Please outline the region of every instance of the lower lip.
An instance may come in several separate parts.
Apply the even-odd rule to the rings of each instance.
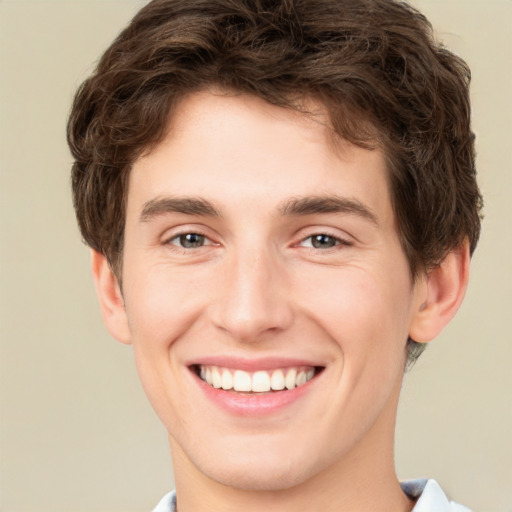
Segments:
[[[304,384],[291,390],[287,390],[265,393],[240,393],[214,388],[206,383],[193,373],[194,379],[208,399],[221,408],[233,414],[244,416],[257,416],[273,414],[290,405],[298,401],[307,394],[317,379],[318,375]]]

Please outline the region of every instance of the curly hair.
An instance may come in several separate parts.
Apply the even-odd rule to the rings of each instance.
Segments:
[[[106,51],[93,73],[77,91],[68,124],[68,142],[75,160],[72,170],[73,202],[84,241],[94,249],[105,254],[115,274],[121,275],[126,196],[130,169],[134,161],[162,139],[176,103],[187,94],[211,87],[255,95],[277,106],[302,110],[303,99],[314,98],[326,107],[335,134],[363,148],[381,147],[388,161],[390,190],[401,244],[409,262],[412,277],[437,265],[448,252],[468,239],[472,254],[479,238],[482,201],[476,181],[474,139],[470,126],[469,69],[465,62],[436,41],[429,20],[407,3],[394,0],[183,0],[155,0],[144,6]],[[423,347],[409,339],[409,363],[417,358]]]

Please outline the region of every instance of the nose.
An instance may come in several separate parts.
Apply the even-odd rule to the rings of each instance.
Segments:
[[[250,342],[261,341],[269,335],[284,331],[291,324],[293,316],[293,310],[287,285],[286,274],[276,258],[267,251],[261,251],[257,253],[247,251],[247,253],[237,254],[225,261],[225,266],[219,278],[219,286],[216,294],[217,298],[211,307],[211,315],[213,323],[219,328],[227,332],[236,340],[242,342]]]

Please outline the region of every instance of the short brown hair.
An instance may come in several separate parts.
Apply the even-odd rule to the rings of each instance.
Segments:
[[[300,109],[298,98],[315,98],[325,105],[336,134],[362,147],[382,147],[388,159],[390,187],[399,236],[413,276],[438,264],[449,251],[468,239],[472,253],[480,233],[481,198],[475,178],[474,137],[470,129],[469,70],[466,64],[436,41],[427,18],[403,1],[385,0],[156,0],[145,6],[105,52],[92,76],[84,82],[76,94],[68,125],[68,141],[75,161],[72,172],[74,203],[83,238],[92,248],[105,254],[119,278],[121,273],[127,187],[130,168],[135,159],[163,138],[173,106],[185,95],[211,86],[256,95],[277,106]],[[410,358],[420,350],[411,343]]]

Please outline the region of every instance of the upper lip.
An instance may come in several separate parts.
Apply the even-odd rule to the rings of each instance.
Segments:
[[[226,368],[244,370],[250,372],[255,372],[261,370],[272,370],[281,368],[296,367],[321,367],[326,366],[318,361],[297,358],[279,357],[265,357],[253,358],[215,355],[217,356],[207,356],[188,361],[186,366],[214,366]]]

